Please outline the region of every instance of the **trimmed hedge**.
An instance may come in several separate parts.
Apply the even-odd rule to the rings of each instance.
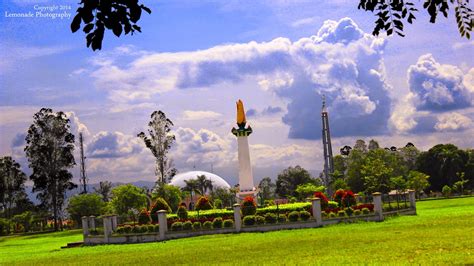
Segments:
[[[207,221],[202,224],[202,228],[207,229],[212,229],[212,223],[211,221]]]
[[[254,215],[248,215],[243,218],[243,221],[244,225],[249,226],[255,225],[256,221],[256,219]]]
[[[257,225],[260,225],[265,224],[265,218],[262,216],[256,215],[255,217],[255,221]]]
[[[227,219],[223,221],[223,227],[226,228],[230,228],[234,227],[234,221],[230,219]]]
[[[176,222],[171,225],[171,230],[174,231],[179,231],[183,230],[183,223],[181,222]]]
[[[281,214],[283,213],[287,214],[293,211],[311,211],[311,203],[309,202],[305,202],[301,203],[296,203],[284,204],[278,205],[278,211],[277,209],[277,205],[269,206],[270,207],[258,208],[255,214],[263,216],[267,213],[272,213],[277,214],[277,213]]]
[[[223,224],[223,222],[222,218],[218,217],[220,218],[215,218],[212,223],[212,227],[215,228],[222,228]]]
[[[288,214],[288,219],[290,222],[294,222],[298,221],[299,217],[299,212],[297,211],[293,211]]]
[[[265,217],[265,223],[269,224],[273,224],[277,222],[277,215],[272,213],[266,213],[264,217]]]
[[[183,230],[192,230],[193,228],[193,223],[189,221],[185,222],[182,224]]]
[[[302,221],[306,221],[310,219],[311,215],[309,212],[305,211],[301,211],[300,210],[299,215]]]
[[[200,230],[202,226],[203,225],[199,222],[196,222],[192,223],[192,226],[193,230]]]

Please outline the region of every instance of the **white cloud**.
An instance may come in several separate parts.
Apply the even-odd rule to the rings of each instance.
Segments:
[[[472,121],[470,118],[459,113],[453,112],[454,113],[449,113],[443,114],[438,117],[438,121],[435,125],[435,129],[438,131],[457,131],[470,128],[472,125]]]
[[[212,111],[199,111],[185,110],[187,111],[183,111],[182,118],[182,119],[187,120],[201,120],[214,119],[218,118],[222,116],[222,114]]]
[[[120,132],[111,132],[101,131],[93,136],[91,141],[87,145],[87,151],[88,157],[93,158],[107,158],[128,157],[140,153],[144,149],[144,145],[140,139],[136,136],[126,135]]]
[[[291,23],[291,26],[296,28],[299,27],[314,24],[317,20],[317,18],[315,17],[306,17],[308,18],[303,18],[295,21]]]

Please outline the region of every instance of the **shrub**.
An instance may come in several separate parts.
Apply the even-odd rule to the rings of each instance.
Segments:
[[[328,207],[328,199],[326,195],[322,192],[315,192],[314,195],[315,198],[319,198],[321,199],[320,203],[321,201],[321,209],[324,210]]]
[[[183,223],[183,230],[191,230],[193,229],[193,225],[191,221],[187,221]]]
[[[347,215],[345,211],[343,210],[341,210],[337,212],[337,216],[340,217],[345,217]]]
[[[10,233],[10,221],[6,219],[2,218],[0,218],[0,235],[5,235]]]
[[[333,195],[333,200],[338,203],[338,205],[340,208],[343,204],[342,203],[342,199],[345,194],[345,191],[342,189],[338,189]]]
[[[133,226],[131,232],[135,234],[141,233],[141,227],[139,226]]]
[[[174,231],[181,231],[183,228],[183,223],[181,222],[174,222],[171,226],[171,230]]]
[[[301,220],[306,221],[310,219],[311,215],[308,211],[301,211],[300,210],[299,215],[301,219]]]
[[[335,201],[328,201],[328,208],[330,209],[334,209],[339,207],[339,204]]]
[[[218,209],[222,209],[223,208],[223,204],[221,199],[217,198],[215,199],[214,200],[214,208]]]
[[[289,199],[289,203],[293,203],[297,202],[297,198],[295,197],[290,196]]]
[[[171,213],[171,209],[167,202],[162,198],[158,197],[155,201],[151,208],[150,213],[151,218],[154,223],[156,223],[158,222],[158,218],[157,213],[159,210],[165,210],[169,213]]]
[[[354,207],[352,207],[354,210],[359,209],[357,210],[362,210],[363,208],[367,208],[370,210],[368,211],[373,211],[374,209],[374,204],[360,204]]]
[[[222,228],[223,221],[222,218],[218,217],[220,218],[215,218],[212,223],[213,228]]]
[[[330,213],[329,213],[328,217],[331,218],[335,218],[336,216],[336,214],[332,212]]]
[[[255,224],[256,223],[256,219],[254,215],[248,215],[244,217],[243,220],[244,225],[249,226],[251,226]]]
[[[342,205],[346,207],[350,207],[356,205],[356,199],[354,193],[350,190],[345,190],[341,202],[342,200]]]
[[[447,185],[446,185],[442,187],[442,194],[446,197],[448,198],[450,195],[452,191],[452,189]]]
[[[292,222],[294,222],[298,221],[299,217],[299,212],[297,211],[293,211],[289,213],[288,216],[288,220]]]
[[[287,222],[287,216],[284,214],[279,214],[278,218],[278,222],[280,223],[284,223]]]
[[[267,206],[265,207],[270,206],[271,206],[275,205],[274,200],[265,200],[264,202],[264,206]]]
[[[348,216],[351,216],[353,214],[354,210],[350,207],[348,208],[346,208],[345,211]]]
[[[145,209],[144,209],[139,213],[138,218],[138,223],[141,224],[149,224],[151,221],[150,213]]]
[[[208,210],[213,209],[213,207],[211,203],[207,197],[201,196],[198,200],[195,207],[196,210]]]
[[[147,232],[152,233],[155,231],[155,226],[153,225],[148,225],[147,228]]]
[[[256,211],[256,204],[254,199],[252,196],[248,196],[246,197],[245,197],[241,205],[242,214],[244,217],[250,215],[255,215]]]
[[[261,225],[265,223],[265,218],[263,216],[257,215],[255,217],[255,221],[257,225]]]
[[[212,229],[212,223],[211,221],[207,221],[203,223],[202,226],[204,229]]]
[[[362,211],[363,214],[366,215],[370,213],[370,210],[367,208],[363,208]]]
[[[177,211],[176,213],[179,219],[187,219],[188,217],[188,212],[185,206],[180,206]]]
[[[226,228],[232,228],[234,225],[234,221],[230,219],[227,219],[223,221],[223,227]]]
[[[265,214],[265,222],[268,224],[273,224],[277,222],[277,215],[272,213],[269,213]]]
[[[157,225],[154,225],[154,232],[159,232],[159,224],[155,224]]]
[[[201,223],[199,222],[195,222],[192,224],[193,230],[200,230],[201,228]]]
[[[128,225],[125,225],[124,227],[124,231],[126,234],[130,234],[132,231],[132,226]]]
[[[329,215],[325,212],[322,212],[322,216],[323,218],[327,218],[328,216]]]
[[[355,209],[353,214],[355,215],[353,216],[357,216],[361,215],[361,210],[356,209],[356,211]]]
[[[120,227],[117,227],[116,233],[120,234],[124,234],[125,232],[125,228],[122,226],[118,226]]]

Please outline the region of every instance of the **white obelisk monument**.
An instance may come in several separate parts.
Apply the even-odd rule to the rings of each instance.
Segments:
[[[252,169],[250,159],[248,137],[252,132],[252,128],[249,126],[246,127],[246,121],[244,109],[242,101],[238,99],[237,104],[237,122],[238,128],[233,128],[232,133],[237,137],[238,145],[238,152],[239,174],[239,192],[237,193],[237,197],[242,200],[247,196],[255,197],[257,192],[254,186],[253,179]]]

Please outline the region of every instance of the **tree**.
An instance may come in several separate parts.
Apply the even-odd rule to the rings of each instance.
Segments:
[[[366,151],[367,153],[367,149],[368,149],[366,144],[364,140],[359,139],[357,140],[356,141],[356,142],[354,146],[354,150],[357,150],[365,153]]]
[[[348,157],[348,164],[346,178],[347,185],[355,192],[360,192],[365,190],[364,180],[363,176],[361,172],[362,166],[364,163],[366,156],[366,154],[359,150],[354,149]]]
[[[400,36],[404,37],[404,19],[411,25],[415,19],[415,14],[418,10],[413,2],[414,1],[384,0],[359,0],[358,9],[369,11],[376,14],[377,18],[373,32],[373,35],[378,36],[381,31],[385,31],[388,36],[394,33],[394,32]],[[435,23],[439,13],[442,13],[447,19],[449,8],[454,6],[456,21],[460,35],[470,40],[470,32],[472,32],[473,21],[474,19],[472,10],[469,6],[469,0],[425,0],[423,6],[430,16],[430,22]]]
[[[429,183],[430,181],[430,190],[437,191],[441,191],[444,185],[452,186],[458,179],[457,172],[465,172],[466,165],[469,160],[469,155],[466,151],[458,149],[459,148],[452,144],[437,144],[426,152],[422,152],[417,159],[416,166],[417,170],[430,176]]]
[[[199,190],[200,195],[204,195],[209,192],[212,191],[213,188],[212,181],[209,179],[204,175],[201,175],[197,176],[197,182]]]
[[[418,199],[420,194],[420,193],[430,185],[428,181],[429,177],[429,176],[423,173],[416,171],[410,171],[407,180],[407,187],[412,189],[415,190],[415,194]]]
[[[296,167],[289,167],[281,172],[277,177],[276,186],[276,193],[281,197],[297,197],[298,195],[296,191],[297,186],[302,184],[311,183],[321,185],[320,181],[313,179],[308,171],[301,167],[302,166],[297,165]]]
[[[364,184],[366,193],[380,192],[385,193],[389,191],[389,180],[392,175],[393,169],[388,166],[380,157],[368,157],[365,162],[361,169],[361,173],[364,178]]]
[[[448,185],[444,185],[442,189],[442,193],[445,197],[449,198],[449,197],[451,194],[452,190]]]
[[[152,195],[152,199],[157,199],[155,198],[160,197],[162,198],[168,203],[174,213],[177,210],[182,199],[182,193],[179,187],[167,184],[161,183],[161,185],[156,187],[153,191]]]
[[[258,186],[259,188],[260,195],[262,202],[265,202],[265,200],[269,200],[274,198],[275,197],[275,193],[276,185],[271,179],[270,177],[265,177],[260,181]]]
[[[92,50],[101,50],[105,29],[111,30],[119,38],[123,31],[125,35],[129,34],[133,35],[136,31],[141,32],[141,28],[136,24],[140,18],[143,10],[151,15],[151,10],[136,0],[132,1],[110,0],[106,1],[82,0],[79,4],[79,8],[77,9],[77,13],[70,26],[73,33],[79,30],[83,22],[84,24],[83,30],[86,35],[87,47],[91,47]]]
[[[332,184],[333,191],[336,191],[340,189],[346,190],[350,188],[349,187],[344,179],[340,178],[337,179],[336,178]]]
[[[463,172],[459,172],[461,173],[457,173],[457,175],[460,180],[454,183],[453,188],[457,191],[462,195],[464,194],[464,187],[467,182],[470,181],[465,179],[465,173]]]
[[[82,216],[98,216],[102,213],[102,209],[104,208],[106,204],[103,200],[103,196],[95,193],[90,193],[88,194],[80,194],[72,196],[69,200],[68,206],[66,208],[69,214],[71,219],[79,225],[82,223]]]
[[[160,183],[166,183],[168,179],[174,176],[177,171],[173,166],[172,162],[168,157],[168,153],[175,140],[175,136],[170,133],[173,124],[171,120],[167,118],[165,114],[161,111],[154,111],[151,116],[151,120],[148,124],[149,128],[147,137],[144,132],[139,133],[138,135],[144,142],[147,148],[149,148],[156,160],[156,170],[155,172],[158,177],[157,180],[157,186]]]
[[[24,184],[27,178],[25,173],[21,169],[19,164],[9,156],[5,156],[0,158],[0,205],[5,211],[5,218],[11,218],[11,211],[15,204],[23,198],[25,194],[25,189]]]
[[[219,200],[221,201],[223,206],[221,207],[231,207],[234,202],[235,194],[230,189],[219,187],[217,187],[211,191],[211,196],[212,200],[216,203],[218,199]]]
[[[200,193],[198,181],[195,179],[192,179],[188,180],[184,180],[185,184],[186,184],[185,187],[182,188],[183,191],[191,193],[190,194],[191,202],[194,203],[193,201],[194,199],[194,195],[198,194]]]
[[[137,213],[144,208],[147,204],[147,198],[143,189],[137,187],[131,184],[127,184],[125,185],[121,185],[116,187],[112,189],[112,194],[111,203],[115,210],[118,215],[128,215],[129,211],[133,211]]]
[[[372,139],[369,142],[368,149],[371,150],[379,149],[380,147],[379,143],[376,140]]]
[[[68,169],[72,168],[75,164],[73,153],[75,147],[74,145],[75,137],[70,131],[69,120],[63,112],[54,113],[51,109],[43,108],[34,115],[34,123],[29,127],[26,139],[26,143],[25,152],[29,162],[29,167],[33,170],[30,178],[34,183],[33,192],[39,192],[37,196],[41,203],[46,208],[52,208],[54,220],[54,228],[58,231],[58,219],[62,210],[66,191],[73,189],[78,186],[71,182],[72,176]]]
[[[94,188],[94,191],[102,196],[104,202],[108,202],[110,198],[110,195],[112,187],[112,183],[109,181],[101,181],[100,183],[99,181],[99,186],[98,188]]]
[[[411,143],[409,143],[404,147],[398,150],[406,166],[408,171],[410,171],[416,169],[416,161],[420,153],[420,151]]]

